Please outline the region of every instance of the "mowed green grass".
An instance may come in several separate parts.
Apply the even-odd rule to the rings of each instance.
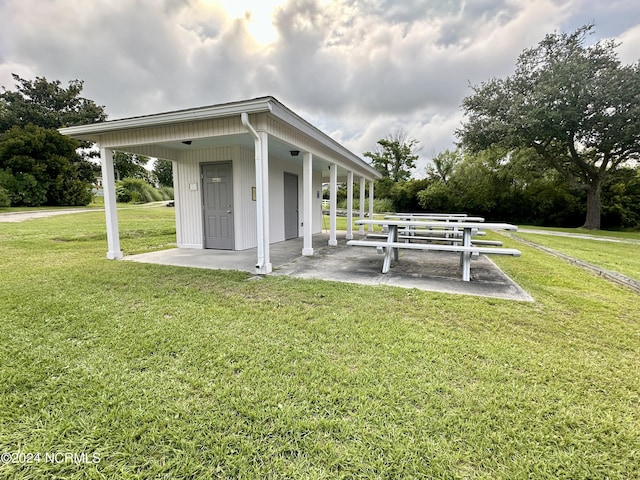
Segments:
[[[505,247],[518,246],[523,256],[494,260],[537,300],[532,303],[277,277],[255,280],[248,274],[107,261],[102,213],[92,212],[0,226],[0,452],[42,454],[41,461],[0,463],[0,479],[65,478],[493,478],[598,478],[627,479],[640,477],[640,319],[638,296],[538,251],[505,238]],[[123,209],[120,213],[123,250],[131,254],[165,247],[174,243],[172,208]],[[87,461],[44,462],[46,453],[85,453]]]
[[[609,235],[619,232],[602,232],[603,237],[619,240],[617,242],[605,241],[594,239],[575,237],[567,237],[542,234],[520,232],[516,235],[522,238],[600,267],[621,273],[640,282],[640,233],[626,233],[614,237]],[[593,236],[593,232],[590,232],[589,236]]]

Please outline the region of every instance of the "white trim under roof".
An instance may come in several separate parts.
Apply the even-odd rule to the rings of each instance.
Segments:
[[[344,158],[354,163],[361,172],[374,179],[382,178],[381,174],[361,158],[324,133],[316,127],[296,114],[272,96],[268,96],[248,100],[142,116],[114,120],[86,125],[60,128],[59,133],[78,139],[97,142],[100,135],[131,129],[150,127],[193,121],[233,116],[239,116],[243,113],[251,114],[260,113],[268,113],[297,129]],[[349,167],[337,161],[343,167],[349,169]]]
[[[156,126],[182,122],[217,118],[235,115],[240,115],[243,111],[249,114],[267,112],[272,111],[268,101],[270,97],[265,97],[252,100],[196,108],[142,116],[120,119],[85,125],[62,128],[58,129],[61,134],[88,140],[92,140],[97,135],[127,129]]]

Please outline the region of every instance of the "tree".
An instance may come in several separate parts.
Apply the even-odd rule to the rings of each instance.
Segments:
[[[157,179],[158,183],[161,187],[173,187],[173,178],[172,163],[170,160],[156,159],[153,169],[153,173]]]
[[[587,204],[585,228],[600,229],[601,203],[601,189],[608,176],[640,156],[640,63],[624,66],[618,59],[615,49],[617,45],[611,41],[602,41],[585,47],[585,37],[592,31],[593,25],[586,25],[570,34],[549,34],[536,47],[526,50],[519,56],[514,74],[504,79],[493,79],[473,88],[474,94],[465,98],[462,104],[468,119],[457,133],[464,148],[477,152],[496,144],[508,149],[531,148],[535,151],[541,168],[553,167],[576,187],[586,190]]]
[[[453,152],[447,149],[435,156],[432,160],[433,164],[428,166],[426,172],[428,178],[443,182],[444,184],[448,184],[450,179],[456,168],[462,162],[462,153],[457,150],[453,151]]]
[[[445,211],[452,212],[461,211],[495,220],[508,219],[515,223],[556,226],[578,226],[584,217],[584,192],[571,189],[566,181],[553,169],[540,170],[535,164],[537,155],[534,151],[520,149],[505,153],[501,148],[490,148],[474,154],[468,152],[444,152],[435,158],[456,158],[456,164],[446,182],[438,175],[432,175],[426,188],[419,192],[417,196],[421,207],[429,211]]]
[[[66,126],[70,126],[100,122],[106,120],[106,115],[103,107],[98,105],[94,102],[80,96],[84,82],[76,79],[69,82],[68,88],[63,88],[60,81],[49,82],[43,77],[36,77],[35,81],[26,80],[13,73],[13,77],[16,82],[15,91],[8,90],[3,86],[0,95],[0,133],[6,131],[15,126],[24,127],[29,124],[33,124],[43,128],[55,129]]]
[[[149,171],[145,168],[151,158],[145,156],[116,151],[113,155],[114,168],[116,180],[121,180],[125,178],[133,178],[145,180],[149,183],[152,183],[149,175]]]
[[[406,181],[396,182],[391,188],[389,194],[389,198],[393,203],[393,210],[397,212],[413,212],[421,210],[418,198],[418,193],[429,186],[429,179],[411,179]]]
[[[411,170],[415,167],[415,163],[418,158],[417,151],[417,146],[419,141],[408,137],[408,133],[401,128],[384,139],[378,140],[375,152],[365,152],[363,156],[370,157],[372,166],[382,174],[384,178],[388,178],[393,182],[403,181],[408,180],[411,176]]]
[[[603,188],[603,223],[607,227],[614,227],[632,228],[640,225],[640,169],[622,168],[609,178]]]
[[[8,197],[11,204],[16,206],[63,205],[87,205],[92,197],[90,189],[93,178],[92,168],[76,152],[78,142],[53,130],[31,125],[24,127],[14,127],[0,136],[0,186]]]

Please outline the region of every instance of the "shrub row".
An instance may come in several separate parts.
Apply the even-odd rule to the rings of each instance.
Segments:
[[[116,199],[118,202],[127,203],[131,202],[136,203],[147,203],[157,201],[173,200],[174,196],[173,188],[169,187],[163,187],[159,189],[154,188],[148,183],[142,179],[130,178],[124,178],[116,183]]]

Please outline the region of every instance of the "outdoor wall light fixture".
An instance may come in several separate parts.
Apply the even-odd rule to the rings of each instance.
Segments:
[[[192,140],[186,140],[181,142],[186,145],[190,145],[192,144]]]
[[[290,152],[291,156],[295,157],[299,155],[300,151],[296,150],[291,150]]]

